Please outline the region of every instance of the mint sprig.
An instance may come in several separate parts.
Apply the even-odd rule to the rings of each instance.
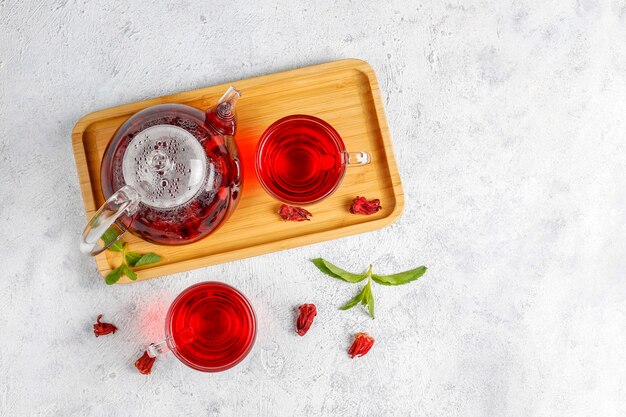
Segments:
[[[373,281],[379,284],[389,286],[403,285],[416,280],[425,274],[427,269],[424,265],[417,268],[403,272],[390,275],[384,275],[372,274],[372,264],[366,273],[362,274],[356,274],[346,271],[327,261],[321,258],[316,258],[311,260],[317,268],[322,272],[334,278],[342,280],[351,283],[357,283],[362,281],[368,279],[367,283],[356,296],[339,308],[342,310],[348,310],[360,303],[367,308],[370,316],[374,320],[374,300],[371,283]]]
[[[115,284],[124,276],[126,276],[133,281],[137,279],[137,273],[130,267],[138,267],[158,262],[162,259],[160,256],[152,252],[145,254],[141,254],[136,252],[128,251],[128,244],[117,241],[111,245],[108,249],[117,252],[122,252],[122,261],[121,265],[109,272],[105,278],[105,282],[109,285]],[[101,238],[105,244],[108,244],[117,238],[117,234],[113,229],[108,229]]]

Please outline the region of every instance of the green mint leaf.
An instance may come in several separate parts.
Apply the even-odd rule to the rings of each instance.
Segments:
[[[322,258],[316,258],[311,260],[320,271],[334,278],[342,279],[338,276],[339,275],[334,274],[331,270],[326,267],[325,262]]]
[[[134,266],[138,267],[158,262],[162,259],[161,258],[160,256],[154,253],[150,252],[150,253],[145,254],[136,262]]]
[[[105,244],[105,246],[109,244],[117,239],[119,235],[111,228],[110,228],[102,235],[101,239]],[[118,240],[109,247],[108,250],[119,252],[122,250],[122,243]]]
[[[321,258],[315,258],[317,259],[312,259],[312,261],[320,271],[332,277],[344,280],[344,281],[354,283],[359,282],[363,280],[367,277],[369,273],[361,274],[355,274],[344,270]]]
[[[139,253],[135,252],[127,252],[125,256],[126,257],[126,261],[129,265],[133,267],[136,266],[137,262],[141,259],[143,255]]]
[[[367,305],[368,311],[372,319],[374,319],[375,318],[374,313],[374,300],[372,291],[371,286],[371,281],[366,285],[367,290],[364,296]]]
[[[124,265],[119,266],[121,267],[116,268],[111,271],[106,275],[105,280],[106,284],[111,285],[112,285],[118,282],[122,275],[122,268]]]
[[[128,265],[124,264],[123,263],[120,267],[122,270],[123,275],[127,276],[129,279],[133,280],[133,281],[137,279],[137,275]]]
[[[422,266],[408,271],[407,271],[391,275],[382,275],[372,274],[371,276],[373,280],[379,284],[384,285],[390,286],[401,285],[414,281],[421,277],[426,271],[428,267]]]
[[[365,290],[365,286],[357,295],[340,308],[342,310],[347,310],[352,308],[360,302],[362,302],[364,295]]]
[[[374,320],[374,303],[373,294],[371,288],[371,281],[368,282],[357,295],[340,308],[342,310],[347,310],[352,308],[360,303],[365,307],[367,307],[370,316]]]

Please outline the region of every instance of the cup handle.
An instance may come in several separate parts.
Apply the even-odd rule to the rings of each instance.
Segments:
[[[170,349],[165,339],[162,341],[157,343],[153,343],[149,345],[140,358],[135,361],[135,366],[139,371],[141,373],[145,375],[150,374],[155,361],[157,357],[169,351]]]
[[[94,215],[84,229],[80,241],[80,248],[81,252],[95,256],[104,251],[120,239],[127,229],[114,222],[123,215],[132,216],[136,211],[141,199],[140,193],[133,187],[126,185],[112,195]],[[105,232],[115,224],[118,231],[117,238],[102,247],[98,244]]]
[[[171,350],[167,344],[167,340],[162,340],[161,342],[155,343],[150,344],[146,350],[147,353],[149,357],[154,358],[167,352]]]
[[[371,162],[371,155],[366,152],[363,151],[359,152],[348,152],[347,165],[350,166],[357,166],[366,165]]]

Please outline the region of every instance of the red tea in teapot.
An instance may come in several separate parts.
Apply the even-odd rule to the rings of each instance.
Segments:
[[[101,167],[101,181],[104,194],[108,198],[123,187],[131,186],[139,196],[135,212],[127,218],[131,232],[149,241],[164,244],[177,244],[193,242],[207,235],[225,220],[238,202],[241,184],[241,173],[237,150],[233,137],[235,132],[234,103],[240,94],[232,88],[222,99],[216,108],[203,112],[193,107],[176,104],[167,104],[154,106],[137,113],[122,125],[107,148]]]

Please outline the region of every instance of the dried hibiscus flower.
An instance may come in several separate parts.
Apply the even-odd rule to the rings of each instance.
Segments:
[[[101,321],[102,314],[101,314],[97,316],[97,321],[93,326],[93,330],[96,337],[109,334],[109,333],[113,333],[117,330],[116,326],[110,323],[102,322]]]
[[[350,209],[350,213],[355,214],[359,214],[370,215],[375,213],[382,209],[379,199],[368,200],[364,197],[357,196],[353,201]]]
[[[141,374],[146,375],[150,374],[153,365],[157,357],[151,357],[146,350],[143,354],[134,364]]]
[[[288,221],[294,221],[298,222],[307,220],[311,220],[308,218],[313,215],[308,211],[300,207],[285,205],[287,204],[282,204],[278,213],[283,220]]]
[[[297,319],[296,326],[296,331],[298,335],[303,336],[305,335],[311,326],[314,319],[317,313],[316,308],[314,304],[304,304],[299,307],[299,315]]]
[[[357,356],[361,357],[369,352],[374,343],[374,339],[366,333],[356,333],[354,341],[348,352],[353,359],[356,355]]]

